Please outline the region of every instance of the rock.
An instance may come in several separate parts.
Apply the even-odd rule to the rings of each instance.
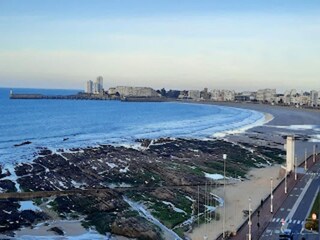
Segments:
[[[59,235],[63,236],[64,234],[63,230],[61,230],[61,229],[57,227],[53,227],[47,230],[48,231],[52,231]]]
[[[27,141],[23,142],[19,144],[15,144],[14,147],[20,147],[18,146],[28,145],[32,143],[31,141]]]
[[[43,156],[50,155],[52,154],[52,151],[48,149],[44,149],[40,151],[39,154],[40,155],[45,155]]]
[[[166,188],[159,188],[155,189],[155,190],[151,192],[151,195],[161,200],[163,200],[170,201],[170,202],[174,201],[176,197],[174,193],[168,189]]]
[[[5,177],[9,175],[6,174],[9,172],[3,173],[2,172],[2,168],[0,164],[0,179]]]
[[[152,141],[151,139],[140,139],[136,141],[139,142],[140,142],[142,147],[146,147],[145,148],[149,147]]]
[[[130,238],[134,238],[150,240],[157,240],[161,239],[161,237],[160,233],[156,231],[154,227],[152,225],[142,218],[138,217],[132,217],[128,218],[124,218],[118,219],[112,224],[111,229],[112,233]]]
[[[37,221],[44,220],[48,219],[47,215],[45,213],[41,212],[35,212],[31,210],[23,210],[20,214],[20,220],[23,225],[30,225]]]
[[[1,180],[0,183],[0,188],[1,188],[6,191],[3,192],[16,192],[17,190],[14,183],[10,180],[6,179],[7,180]]]

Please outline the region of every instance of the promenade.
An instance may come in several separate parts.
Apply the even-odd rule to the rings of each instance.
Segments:
[[[295,180],[295,174],[292,172],[287,179],[287,194],[285,194],[285,180],[283,179],[278,186],[275,187],[273,191],[273,212],[271,212],[271,200],[270,195],[265,199],[263,201],[257,209],[252,209],[251,222],[252,222],[251,229],[251,240],[258,240],[266,229],[268,225],[273,218],[275,214],[279,211],[282,205],[296,185],[303,176],[303,174],[297,174],[297,180]],[[226,239],[239,240],[243,240],[248,239],[249,228],[248,221],[248,217],[243,224],[238,230],[235,236],[232,236]],[[307,160],[308,169],[312,168],[314,164],[313,159],[313,154]],[[320,156],[319,153],[316,157],[316,162],[320,160]],[[303,167],[305,162],[302,162],[299,167]],[[222,234],[216,239],[223,239]]]

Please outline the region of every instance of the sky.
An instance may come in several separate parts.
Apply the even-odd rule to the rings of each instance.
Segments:
[[[206,86],[210,89],[256,90],[262,88],[275,88],[280,91],[294,88],[300,90],[320,89],[320,0],[155,0],[51,0],[41,1],[0,0],[0,87],[58,88],[83,89],[87,80],[93,80],[100,75],[104,76],[104,89],[116,86],[146,86],[155,88],[178,89],[202,89]]]

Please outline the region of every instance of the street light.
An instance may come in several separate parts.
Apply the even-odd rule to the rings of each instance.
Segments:
[[[307,169],[307,149],[305,149],[305,167],[304,165],[306,171]]]
[[[316,153],[315,148],[316,146],[314,144],[313,149],[313,162],[315,162]]]
[[[226,216],[226,188],[225,190],[226,184],[226,164],[227,154],[223,154],[224,166],[224,211],[223,226],[223,239],[225,239],[225,232]]]
[[[249,215],[248,228],[249,226],[248,240],[251,240],[251,227],[252,223],[251,220],[251,197],[249,197]]]
[[[285,170],[285,194],[287,194],[287,167]]]
[[[270,201],[271,199],[270,204],[270,212],[273,213],[273,178],[272,177],[270,178],[271,184],[271,194]]]
[[[296,181],[297,179],[297,157],[295,156],[294,162],[295,160],[294,164],[295,178]]]

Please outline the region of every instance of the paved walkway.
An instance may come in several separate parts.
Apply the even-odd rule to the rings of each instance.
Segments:
[[[303,175],[298,173],[298,179],[296,180],[293,172],[287,179],[287,195],[284,191],[285,187],[285,182],[283,179],[280,183],[273,191],[273,213],[270,212],[270,207],[271,203],[270,194],[264,201],[262,205],[253,211],[252,216],[252,227],[251,234],[252,232],[251,239],[254,240],[258,240],[263,232],[267,227],[269,223],[273,218],[275,214],[281,207],[283,203],[289,195],[294,188],[298,181]],[[248,219],[238,230],[236,236],[229,237],[228,239],[237,240],[243,240],[248,239],[248,234],[249,230],[248,223]],[[307,160],[309,169],[314,165],[313,160],[313,154]],[[317,156],[316,162],[320,160],[320,155]],[[304,162],[300,164],[300,168],[304,166]],[[221,235],[218,239],[223,239]]]

